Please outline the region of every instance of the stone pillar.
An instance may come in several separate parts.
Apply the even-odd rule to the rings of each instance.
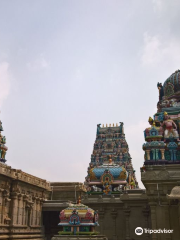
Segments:
[[[147,158],[147,160],[150,160],[150,150],[146,150]]]
[[[157,225],[156,212],[156,203],[154,202],[150,202],[149,205],[150,205],[151,213],[151,217],[152,229],[157,229]],[[152,240],[157,240],[157,234],[153,233],[151,237],[152,237]]]
[[[113,236],[113,240],[117,240],[116,231],[116,222],[117,212],[114,208],[111,212],[111,214],[113,221],[113,234],[114,232]]]
[[[1,215],[2,213],[2,218],[1,219],[3,225],[4,223],[5,215],[5,211],[6,205],[5,207],[6,204],[5,199],[7,195],[5,190],[3,190],[2,193],[2,210]]]
[[[171,161],[173,161],[173,150],[171,148],[169,151],[171,155]]]
[[[0,225],[3,221],[3,197],[2,193],[3,189],[0,189],[0,202],[2,202],[2,205],[0,207]]]
[[[179,199],[178,206],[178,214],[179,226],[179,230],[180,228],[180,201]]]
[[[27,225],[27,218],[28,212],[26,207],[26,203],[28,199],[28,195],[25,194],[23,197],[23,214],[22,219],[23,225]]]
[[[178,150],[173,150],[174,159],[173,157],[174,161],[178,160],[177,159],[176,155],[177,151]]]
[[[22,194],[19,194],[18,197],[18,212],[17,216],[18,218],[17,223],[20,225],[22,225],[22,219],[23,215],[22,217],[23,211],[23,207]]]
[[[36,224],[36,197],[33,197],[32,199],[34,203],[32,210],[31,221],[31,225],[35,226]]]
[[[160,149],[161,153],[161,159],[164,160],[165,160],[165,158],[164,154],[165,150],[164,149]]]
[[[44,200],[42,197],[40,200],[40,210],[39,215],[40,213],[39,218],[39,223],[41,227],[43,225],[42,212],[42,207]]]
[[[40,224],[40,201],[39,197],[36,201],[36,225],[39,226]]]
[[[18,193],[14,192],[12,192],[11,195],[12,202],[11,207],[12,207],[11,218],[11,225],[17,225],[17,220],[18,206]]]
[[[159,154],[158,156],[159,150],[160,149],[155,149],[156,153],[156,160],[159,160]]]
[[[26,205],[26,201],[25,203],[27,196],[24,194],[22,198],[22,225],[26,225],[26,207],[25,209]]]
[[[163,206],[165,221],[165,228],[167,229],[171,229],[170,225],[169,212],[169,206],[167,205],[168,206]],[[172,238],[172,234],[162,234],[166,236],[163,236],[163,240],[165,239],[166,240],[171,240]]]
[[[105,213],[103,208],[101,208],[98,214],[99,214],[99,220],[100,224],[99,222],[100,226],[100,234],[104,234],[103,229],[103,223],[104,215]]]
[[[156,160],[156,152],[155,151],[157,150],[153,149],[151,150],[153,154],[153,160]]]
[[[149,220],[148,222],[149,212],[150,212],[148,208],[145,207],[142,212],[143,212],[143,213],[145,220],[145,228],[147,228],[148,230],[149,226]],[[145,239],[148,239],[146,240],[150,239],[150,234],[144,232],[143,234],[145,235]]]
[[[126,236],[125,240],[130,240],[130,230],[129,223],[130,209],[131,208],[127,207],[123,209],[125,215],[126,227]]]

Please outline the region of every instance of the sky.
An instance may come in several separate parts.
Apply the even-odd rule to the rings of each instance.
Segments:
[[[149,126],[148,121],[149,116],[155,115],[158,98],[157,82],[163,82],[175,71],[180,68],[180,1],[170,0],[110,0],[73,0],[0,0],[0,118],[2,122],[7,142],[8,151],[6,157],[9,166],[50,181],[62,181],[84,182],[96,135],[97,123],[106,124],[124,122],[125,133],[136,174],[140,187],[144,188],[140,178],[140,169],[143,165],[144,155],[142,148],[144,141],[143,131]]]

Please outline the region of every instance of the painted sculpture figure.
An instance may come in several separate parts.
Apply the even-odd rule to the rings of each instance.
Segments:
[[[0,162],[1,162],[5,163],[6,161],[5,157],[6,155],[6,151],[9,149],[5,146],[6,142],[6,138],[4,135],[3,137],[1,133],[3,130],[2,123],[0,120]]]
[[[170,137],[171,134],[175,139],[176,137],[178,142],[179,140],[179,136],[177,131],[177,127],[174,121],[169,117],[167,112],[164,112],[164,120],[161,126],[163,126],[161,127],[165,126],[164,137],[166,139]]]

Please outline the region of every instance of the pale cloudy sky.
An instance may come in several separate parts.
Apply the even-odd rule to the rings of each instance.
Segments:
[[[9,149],[7,155],[7,164],[50,181],[84,181],[96,134],[96,124],[101,123],[114,123],[123,121],[125,125],[125,132],[135,170],[141,187],[143,187],[140,181],[140,168],[144,162],[142,146],[144,142],[143,131],[148,125],[147,118],[155,113],[158,97],[157,82],[164,82],[169,75],[180,67],[180,0],[166,0],[108,0],[52,0],[0,0],[0,107],[1,113],[0,118],[3,123],[4,131]]]

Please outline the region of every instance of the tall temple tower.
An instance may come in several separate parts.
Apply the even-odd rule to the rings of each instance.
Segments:
[[[1,133],[3,130],[2,123],[0,120],[0,162],[6,163],[4,162],[6,162],[5,158],[6,154],[6,151],[9,149],[5,146],[6,142],[6,138],[4,135],[3,137]]]
[[[88,174],[85,179],[85,183],[86,187],[88,193],[95,194],[115,194],[120,192],[121,190],[138,188],[138,184],[136,180],[135,171],[133,168],[129,151],[128,145],[125,138],[124,129],[124,125],[121,121],[120,124],[112,125],[101,126],[101,124],[97,124],[97,132],[92,155],[91,156],[91,161],[88,168]]]
[[[163,84],[159,83],[157,85],[159,92],[159,100],[157,104],[157,113],[155,113],[154,117],[149,117],[149,121],[150,127],[145,129],[144,134],[146,143],[143,144],[143,149],[145,152],[144,159],[145,157],[144,165],[141,169],[141,179],[146,188],[146,191],[150,208],[152,225],[152,229],[160,229],[173,230],[173,235],[168,233],[166,234],[160,234],[152,233],[152,240],[176,239],[180,239],[180,142],[179,138],[180,130],[180,70],[176,70]]]

